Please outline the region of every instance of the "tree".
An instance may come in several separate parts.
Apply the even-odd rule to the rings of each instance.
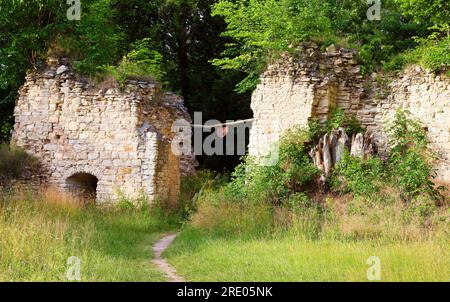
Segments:
[[[45,58],[50,48],[63,49],[65,53],[73,58],[78,69],[83,72],[91,75],[95,73],[98,66],[117,62],[120,58],[119,54],[122,47],[121,41],[123,36],[119,25],[110,23],[110,18],[114,15],[114,11],[110,5],[110,0],[83,0],[83,15],[79,22],[68,20],[66,14],[69,7],[65,1],[53,0],[28,0],[26,1],[1,1],[0,6],[0,22],[2,26],[0,32],[0,108],[2,112],[0,119],[1,140],[8,139],[12,121],[12,110],[17,91],[24,80],[26,71],[31,68],[39,65]]]
[[[214,6],[213,14],[223,16],[228,25],[224,35],[233,39],[233,42],[228,44],[228,48],[223,53],[223,57],[213,61],[215,65],[225,69],[234,69],[241,70],[247,73],[248,77],[238,84],[237,90],[241,92],[251,90],[255,87],[259,76],[269,61],[274,58],[282,51],[288,50],[290,45],[316,37],[324,38],[330,31],[330,21],[326,15],[328,8],[326,1],[303,0],[268,0],[264,1],[258,0],[240,1],[221,0]]]

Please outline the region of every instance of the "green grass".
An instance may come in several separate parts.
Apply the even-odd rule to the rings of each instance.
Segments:
[[[350,195],[325,198],[325,203],[321,208],[311,207],[293,209],[285,208],[275,208],[258,204],[243,204],[221,200],[221,194],[208,194],[198,202],[197,212],[192,216],[190,224],[185,227],[175,241],[163,255],[187,281],[197,281],[368,281],[367,272],[370,267],[367,262],[372,255],[381,260],[381,281],[450,281],[450,263],[448,206],[434,207],[425,212],[416,210],[418,205],[422,207],[427,203],[418,200],[413,204],[406,205],[391,191],[382,202],[377,199],[357,198]],[[218,201],[214,204],[211,199]]]
[[[151,245],[165,232],[173,229],[177,224],[161,214],[146,207],[138,209],[122,208],[100,209],[92,206],[82,207],[62,203],[58,197],[53,196],[49,199],[41,195],[23,194],[20,196],[0,196],[0,281],[67,281],[66,273],[70,266],[66,263],[69,257],[76,256],[81,260],[81,281],[164,281],[164,278],[151,262],[152,254]]]
[[[307,240],[292,236],[268,239],[259,238],[242,240],[237,237],[228,237],[208,236],[194,228],[185,229],[165,254],[171,264],[175,266],[179,274],[183,275],[188,281],[367,281],[367,271],[370,267],[365,263],[370,256],[378,256],[381,261],[381,281],[450,281],[450,254],[447,244],[432,241],[379,243],[367,240],[349,242],[330,240]]]

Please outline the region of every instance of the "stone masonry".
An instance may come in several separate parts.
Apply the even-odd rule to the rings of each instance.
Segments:
[[[15,110],[15,126],[13,136],[13,142],[38,158],[43,166],[43,176],[48,183],[61,189],[83,194],[88,191],[100,202],[113,202],[120,197],[135,198],[146,196],[150,201],[156,198],[176,202],[179,194],[180,178],[183,173],[192,173],[195,159],[187,157],[176,157],[171,150],[171,144],[174,134],[171,129],[173,121],[180,119],[190,120],[182,99],[174,94],[163,92],[159,83],[148,81],[128,81],[123,90],[109,86],[103,89],[74,74],[66,59],[55,60],[42,70],[32,72],[27,75],[26,82],[20,90]]]
[[[388,79],[374,75],[364,78],[356,61],[356,53],[352,50],[330,46],[323,52],[313,43],[305,43],[299,47],[299,51],[292,54],[284,54],[280,60],[268,67],[267,71],[261,77],[261,82],[253,93],[251,104],[255,119],[250,136],[249,154],[258,157],[267,152],[267,146],[273,144],[285,130],[297,125],[306,127],[311,118],[327,119],[334,107],[344,108],[350,114],[354,114],[364,127],[373,133],[375,143],[382,154],[387,148],[385,131],[386,125],[392,118],[397,108],[402,108],[408,111],[422,122],[427,132],[431,147],[440,157],[436,167],[438,179],[450,182],[450,80],[441,76],[432,74],[416,66],[409,67],[394,78]]]

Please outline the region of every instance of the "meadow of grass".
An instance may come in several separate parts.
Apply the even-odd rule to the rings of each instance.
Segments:
[[[436,208],[425,217],[423,213],[423,202],[419,205],[406,205],[390,192],[384,201],[376,200],[371,202],[367,198],[350,196],[326,199],[327,204],[322,207],[293,210],[255,204],[243,204],[221,201],[221,194],[207,194],[208,198],[200,200],[197,211],[192,217],[192,221],[183,231],[163,256],[189,281],[368,281],[367,272],[373,263],[367,264],[369,257],[374,256],[380,258],[381,268],[381,281],[450,281],[450,258],[447,207]]]
[[[81,281],[164,281],[164,277],[150,261],[152,257],[152,245],[162,234],[176,227],[176,222],[158,211],[145,206],[137,207],[125,206],[127,207],[101,208],[90,205],[83,205],[76,199],[62,195],[52,190],[41,193],[23,192],[17,193],[1,193],[0,198],[0,281],[68,281],[66,274],[71,265],[67,263],[69,257],[74,256],[81,260]]]
[[[307,240],[293,236],[286,236],[278,238],[241,238],[209,237],[194,229],[189,229],[184,231],[166,254],[170,263],[175,266],[179,274],[183,275],[188,281],[272,281],[277,282],[294,281],[368,281],[367,272],[371,265],[366,264],[370,256],[377,256],[381,262],[381,281],[449,281],[450,255],[447,244],[432,241],[383,243],[366,240],[361,241]]]

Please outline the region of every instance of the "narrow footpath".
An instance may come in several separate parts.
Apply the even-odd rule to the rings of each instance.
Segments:
[[[164,251],[169,247],[178,234],[170,234],[165,236],[154,244],[153,248],[154,254],[154,258],[152,261],[160,270],[165,275],[169,282],[184,282],[183,278],[177,274],[176,270],[165,260],[161,256]]]

